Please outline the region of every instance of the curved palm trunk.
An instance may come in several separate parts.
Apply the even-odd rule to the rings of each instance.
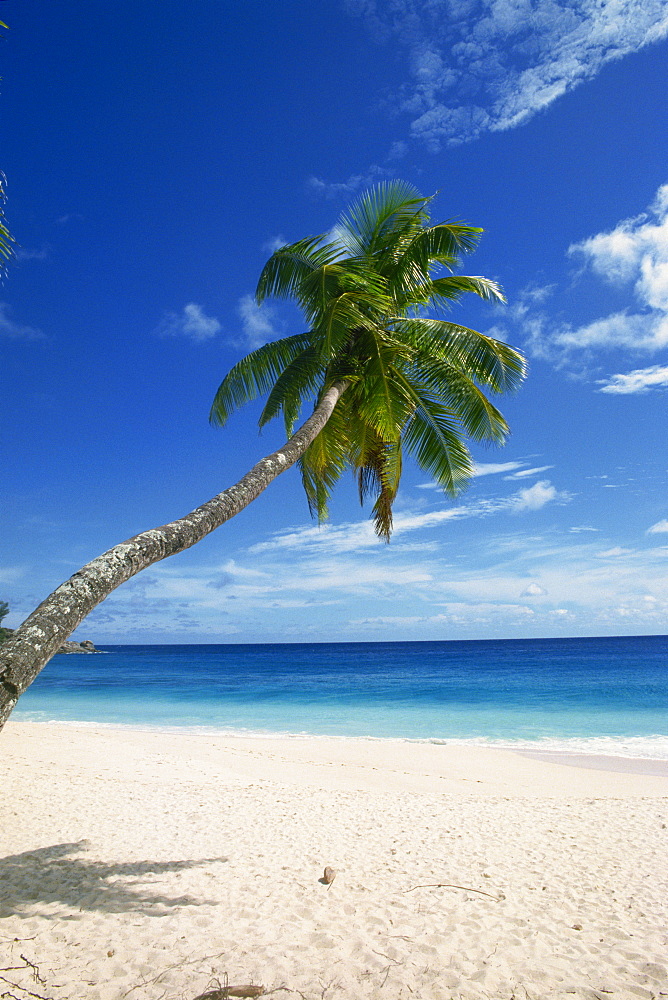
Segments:
[[[0,729],[4,725],[18,699],[66,639],[88,614],[118,586],[149,566],[192,546],[243,509],[262,492],[274,479],[297,461],[326,424],[348,383],[342,380],[326,392],[312,415],[281,448],[260,461],[237,483],[182,518],[163,526],[145,531],[114,547],[84,566],[51,594],[39,606],[0,648]]]

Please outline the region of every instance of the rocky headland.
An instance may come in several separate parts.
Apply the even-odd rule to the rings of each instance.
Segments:
[[[72,640],[64,641],[57,654],[93,653],[100,653],[91,640],[84,640],[80,642]],[[3,631],[8,639],[15,630],[4,626]]]

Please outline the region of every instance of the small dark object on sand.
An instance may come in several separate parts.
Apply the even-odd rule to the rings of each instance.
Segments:
[[[238,986],[228,986],[206,992],[195,998],[195,1000],[228,1000],[228,998],[253,998],[261,996],[264,992],[264,986],[260,985],[247,984]]]

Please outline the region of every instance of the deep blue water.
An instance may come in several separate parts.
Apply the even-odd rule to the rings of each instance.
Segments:
[[[226,730],[250,734],[278,733],[482,742],[668,758],[668,636],[528,640],[257,645],[195,645],[105,646],[103,655],[57,655],[19,701],[14,717],[26,719]]]

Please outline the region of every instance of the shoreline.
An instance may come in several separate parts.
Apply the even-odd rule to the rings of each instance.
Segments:
[[[395,736],[321,734],[319,733],[232,729],[195,725],[164,725],[138,722],[126,723],[55,719],[44,720],[26,719],[13,714],[10,723],[28,726],[50,726],[83,731],[109,731],[145,733],[156,735],[198,737],[225,740],[255,741],[274,740],[297,743],[314,742],[350,743],[391,745],[395,743],[423,746],[445,746],[462,750],[474,748],[504,751],[539,761],[574,767],[632,774],[641,774],[668,777],[668,757],[648,754],[639,752],[638,744],[645,743],[645,751],[649,743],[658,739],[668,742],[668,737],[663,735],[620,737],[624,745],[635,744],[634,752],[616,753],[610,745],[616,737],[564,737],[562,741],[555,737],[532,741],[524,739],[486,741],[480,737],[456,737],[450,738]]]
[[[506,1000],[526,994],[534,1000],[590,1000],[593,995],[647,999],[668,990],[666,961],[668,777],[567,765],[495,748],[373,740],[231,737],[10,720],[0,734],[0,975],[12,979],[11,995],[24,1000],[37,993],[58,1000],[189,1000],[219,984],[262,984],[266,991],[289,990],[307,1000]],[[37,966],[43,982],[38,988],[27,960]],[[333,882],[322,883],[326,865],[336,872]]]
[[[361,790],[385,787],[385,781],[396,789],[457,793],[535,795],[567,797],[574,795],[668,795],[668,761],[515,749],[471,743],[329,736],[231,735],[222,730],[198,731],[92,723],[24,722],[11,719],[0,733],[0,760],[19,747],[35,747],[43,767],[49,767],[49,755],[74,767],[87,760],[86,773],[94,772],[100,755],[118,760],[120,768],[146,767],[147,761],[159,756],[181,773],[181,761],[193,761],[208,774],[222,773],[229,779],[242,782],[270,781]]]

